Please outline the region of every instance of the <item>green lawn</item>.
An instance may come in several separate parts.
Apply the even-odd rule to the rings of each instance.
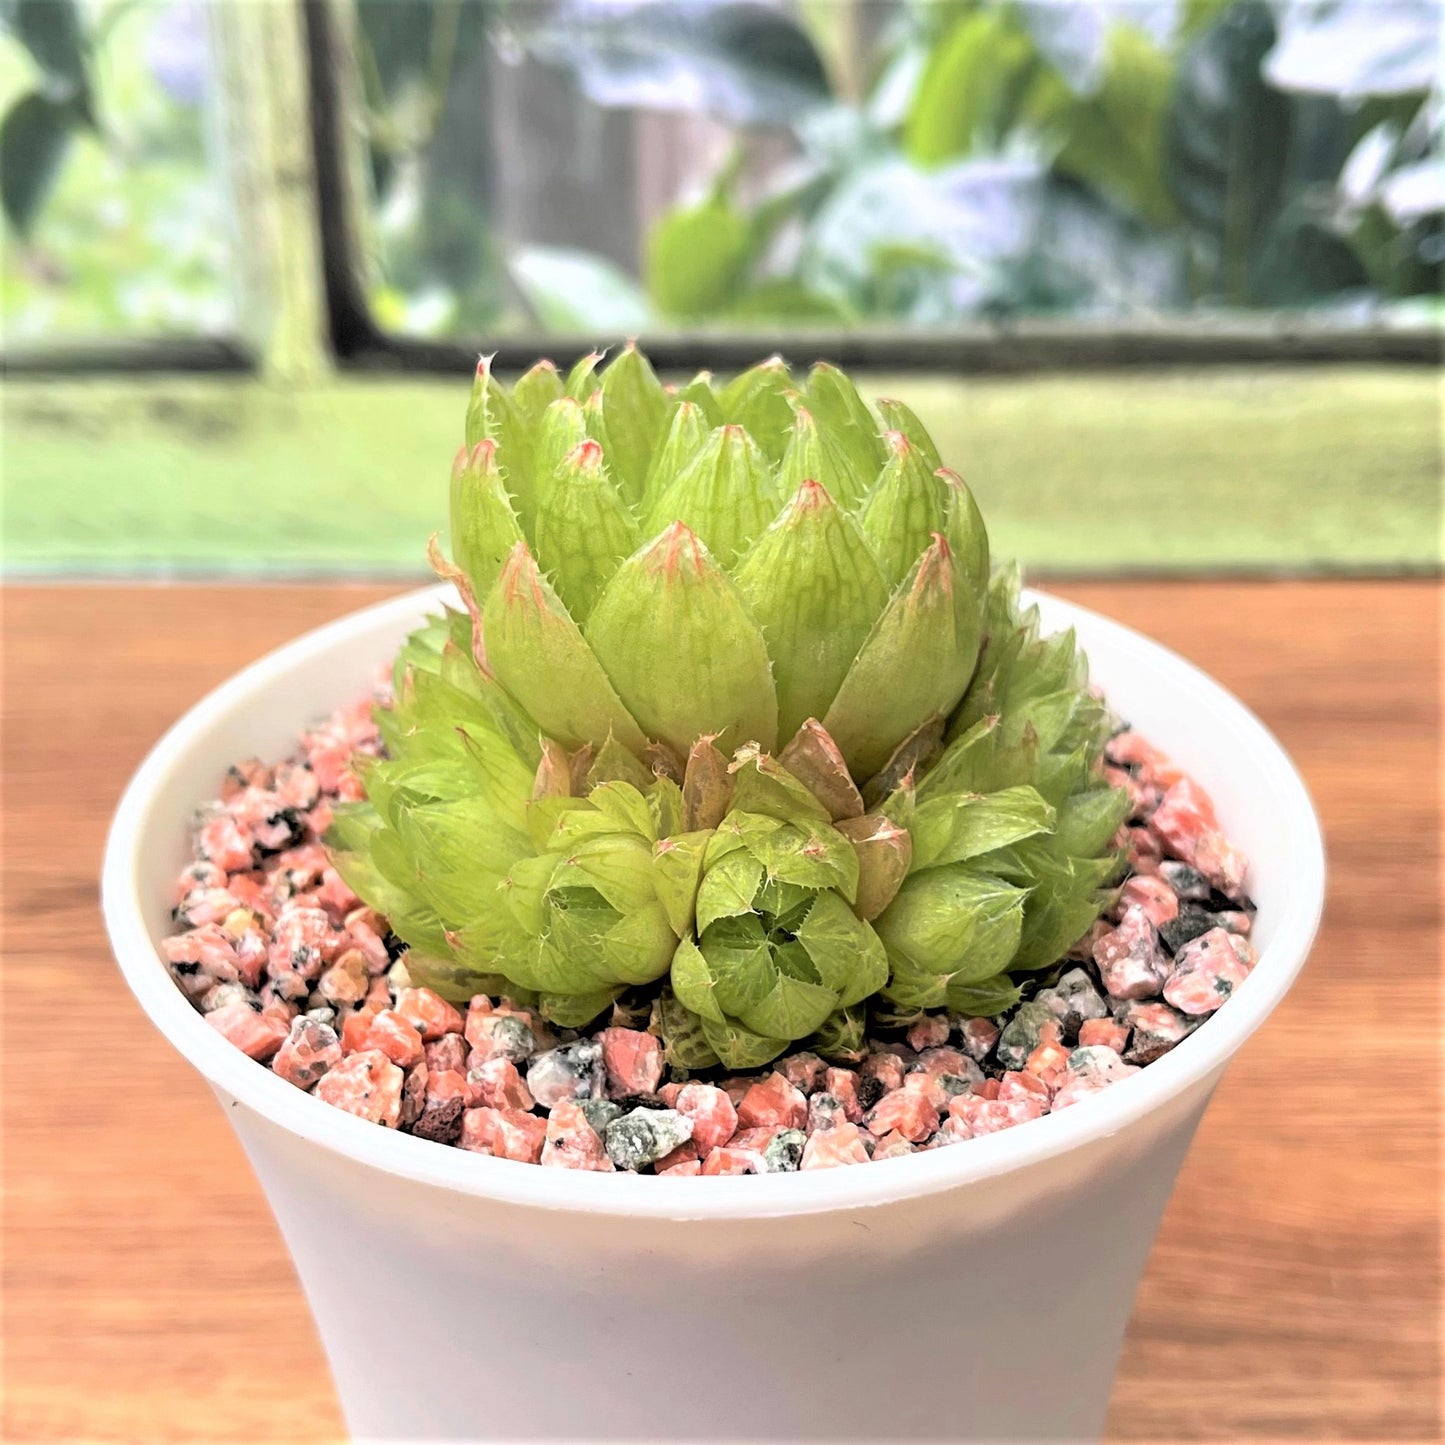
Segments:
[[[1272,569],[1421,570],[1441,562],[1441,401],[1438,377],[1426,367],[1224,369],[990,379],[881,376],[864,380],[864,392],[905,398],[931,427],[943,454],[975,486],[999,556],[1012,554],[1043,571]],[[311,573],[422,576],[426,536],[444,522],[446,472],[461,429],[468,382],[350,378],[291,394],[232,377],[13,380],[3,388],[4,556],[11,574]]]

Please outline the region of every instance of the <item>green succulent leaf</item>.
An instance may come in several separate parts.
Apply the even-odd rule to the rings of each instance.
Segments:
[[[613,782],[627,782],[637,789],[647,788],[652,783],[652,776],[642,762],[613,736],[609,736],[595,755],[585,774],[586,787],[589,791]]]
[[[724,822],[723,830],[734,830],[748,852],[763,865],[768,878],[806,888],[836,888],[851,902],[856,895],[858,876],[857,855],[850,842],[826,823],[809,821],[794,825],[766,815],[733,811]]]
[[[946,1003],[949,1010],[972,1017],[993,1017],[1001,1014],[1016,1004],[1021,996],[1021,989],[1007,975],[1002,974],[978,984],[951,984],[946,991]]]
[[[873,479],[873,472],[859,471],[854,453],[840,443],[831,433],[820,426],[809,410],[801,406],[796,409],[792,433],[782,457],[779,478],[783,495],[792,496],[808,481],[820,485],[840,507],[851,509],[859,504]]]
[[[679,941],[671,966],[670,983],[678,1001],[695,1015],[717,1024],[725,1023],[725,1016],[715,997],[715,983],[708,962],[697,945],[690,937],[684,936]]]
[[[986,795],[962,794],[934,798],[919,804],[911,826],[913,840],[912,872],[967,861],[1054,828],[1056,813],[1032,787],[1014,787]]]
[[[774,1038],[754,1033],[732,1019],[720,1025],[705,1019],[701,1021],[703,1035],[719,1061],[729,1069],[738,1070],[758,1068],[782,1054],[793,1041],[785,1038]]]
[[[1106,901],[1101,887],[1115,875],[1118,861],[1112,856],[1094,859],[1064,858],[1035,841],[1020,846],[1015,852],[1032,887],[1024,916],[1021,936],[1013,967],[1026,970],[1048,967],[1088,931]]]
[[[651,458],[668,419],[669,401],[649,362],[630,341],[621,353],[602,374],[601,389],[607,434],[606,445],[620,491],[634,505],[642,498]]]
[[[621,988],[600,989],[586,994],[541,993],[537,997],[538,1008],[544,1017],[563,1028],[584,1028],[610,1006],[622,992]]]
[[[888,431],[882,439],[889,455],[861,510],[861,527],[872,547],[891,590],[906,577],[935,534],[943,530],[948,495],[918,448],[902,432]]]
[[[1093,857],[1109,847],[1120,826],[1127,820],[1131,806],[1129,795],[1123,789],[1101,787],[1073,793],[1061,804],[1058,811],[1057,834],[1058,846],[1065,855],[1082,858]]]
[[[797,934],[798,942],[807,953],[820,979],[835,994],[838,1006],[847,1007],[861,1002],[882,989],[888,975],[888,960],[882,940],[870,925],[857,917],[836,892],[822,892],[817,897]]]
[[[779,510],[781,502],[768,460],[748,433],[739,425],[725,425],[713,431],[688,463],[654,501],[645,524],[650,536],[677,522],[684,523],[723,566],[729,566],[760,535]]]
[[[678,522],[620,566],[597,603],[584,630],[587,640],[629,712],[645,732],[686,756],[699,736],[721,735],[734,746],[750,740],[771,749],[777,736],[777,703],[764,641],[735,588],[699,538]]]
[[[627,984],[640,985],[651,982],[667,973],[676,946],[677,938],[660,903],[655,901],[626,915],[610,929],[604,941],[610,974]]]
[[[825,362],[817,362],[810,373],[806,392],[807,406],[834,437],[845,452],[858,475],[868,479],[875,476],[886,461],[878,424],[850,379],[837,367]]]
[[[971,491],[960,476],[946,468],[942,468],[935,474],[948,488],[944,520],[944,532],[956,559],[976,597],[981,598],[986,594],[990,576],[990,553],[987,531],[980,511]]]
[[[738,588],[765,636],[777,684],[779,734],[794,735],[807,719],[823,717],[839,691],[850,667],[889,600],[890,590],[865,536],[818,481],[805,481],[746,557],[737,573]]]
[[[686,468],[703,449],[715,425],[702,406],[693,400],[685,398],[677,404],[663,442],[652,455],[639,508],[648,516],[664,491]]]
[[[597,389],[598,369],[605,357],[605,352],[594,351],[582,357],[571,369],[565,383],[565,396],[580,404],[586,401]]]
[[[535,428],[548,407],[564,396],[564,386],[555,365],[550,360],[541,360],[519,378],[512,390],[512,402],[528,428]]]
[[[793,430],[796,384],[783,360],[776,356],[742,373],[722,389],[717,399],[725,421],[741,425],[757,443],[769,460],[775,464],[781,460]]]
[[[704,371],[698,373],[687,385],[679,389],[677,396],[679,404],[688,403],[697,406],[709,429],[723,425],[725,420],[721,405],[713,386],[711,373]]]
[[[716,1066],[720,1061],[718,1055],[707,1038],[702,1019],[686,1008],[670,989],[664,989],[654,1004],[651,1028],[664,1039],[666,1062],[674,1068],[685,1070],[700,1070]]]
[[[523,543],[516,544],[483,607],[483,622],[488,662],[492,672],[545,733],[571,748],[590,743],[599,746],[613,735],[625,746],[640,752],[646,740],[583,636]],[[566,678],[566,686],[556,686],[557,678]]]
[[[505,976],[475,969],[460,962],[452,955],[441,957],[428,954],[417,947],[410,947],[406,956],[407,973],[414,985],[429,988],[451,1002],[465,1004],[477,993],[497,994],[516,993]]]
[[[891,999],[924,1008],[942,1006],[948,987],[956,983],[973,985],[1007,969],[1019,947],[1026,891],[960,863],[915,874],[906,881],[895,899],[873,925],[884,944],[893,972],[886,992]]]
[[[623,915],[647,908],[656,898],[651,865],[651,846],[642,838],[616,833],[573,842],[566,855],[554,861],[548,891],[565,888],[579,888],[593,890],[613,909]]]
[[[523,536],[504,484],[493,441],[482,441],[469,452],[465,447],[459,452],[453,467],[450,488],[450,532],[453,556],[479,599],[487,595],[511,550]]]
[[[880,616],[822,721],[844,755],[855,778],[870,778],[882,768],[895,748],[931,716],[947,714],[959,700],[972,672],[981,637],[977,607],[956,573],[947,544],[935,538]]]
[[[798,949],[779,949],[777,956],[778,969],[768,992],[740,1018],[745,1025],[760,1035],[790,1040],[806,1036],[820,1026],[830,1014],[836,1001],[833,991],[819,984],[793,974],[784,965],[798,967]]]
[[[742,1019],[769,994],[776,974],[772,947],[759,917],[748,910],[711,924],[699,934],[699,947],[712,978],[715,1000],[725,1015]]]
[[[791,772],[779,761],[753,747],[744,747],[738,751],[735,763],[730,767],[733,783],[731,807],[736,812],[762,814],[782,822],[829,822],[831,816],[824,804]]]
[[[653,811],[644,790],[650,781],[611,780],[594,785],[586,800],[619,832],[636,834],[651,845],[657,841]]]
[[[697,894],[696,925],[699,935],[720,919],[752,914],[754,899],[763,880],[765,866],[752,853],[739,849],[716,861],[709,860]]]
[[[589,438],[565,459],[540,507],[536,523],[537,552],[548,560],[554,588],[575,622],[583,624],[619,563],[636,549],[640,538],[635,520],[616,493],[605,466],[600,446]]]
[[[915,413],[903,402],[884,398],[876,403],[885,430],[900,433],[921,455],[931,475],[942,467],[942,460],[929,433]]]
[[[533,430],[526,416],[492,372],[490,358],[484,358],[478,365],[466,418],[465,442],[469,452],[481,442],[489,440],[494,444],[497,464],[524,528],[535,513],[536,501],[533,468]]]
[[[834,1011],[809,1040],[809,1047],[823,1058],[843,1064],[856,1064],[866,1057],[868,1051],[866,1041],[868,1016],[866,1008],[860,1006]]]
[[[706,848],[712,835],[710,830],[676,834],[660,839],[654,849],[655,890],[673,929],[680,936],[685,937],[691,934],[695,922]]]
[[[538,512],[543,508],[556,484],[557,475],[567,458],[573,455],[589,438],[586,415],[581,404],[569,397],[563,397],[546,408],[536,426],[534,438],[533,459],[536,482],[536,501]]]

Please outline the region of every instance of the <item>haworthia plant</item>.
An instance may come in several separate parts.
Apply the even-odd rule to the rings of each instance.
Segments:
[[[975,500],[909,409],[884,400],[875,414],[840,370],[822,363],[801,379],[776,357],[722,384],[703,374],[681,388],[665,387],[630,344],[608,365],[588,356],[565,378],[544,362],[508,388],[480,364],[451,483],[452,576],[465,603],[414,634],[396,660],[394,701],[379,713],[388,755],[363,773],[367,801],[340,809],[330,842],[343,875],[410,946],[410,975],[457,999],[485,990],[523,997],[561,1026],[583,1027],[627,991],[646,1006],[677,1068],[756,1067],[804,1039],[830,1058],[855,1057],[871,1008],[894,1020],[930,1008],[996,1012],[1018,994],[1011,974],[1054,964],[1097,918],[1119,864],[1113,843],[1128,802],[1104,782],[1100,755],[1110,726],[1070,635],[1043,637],[1010,572],[990,573],[988,539]]]

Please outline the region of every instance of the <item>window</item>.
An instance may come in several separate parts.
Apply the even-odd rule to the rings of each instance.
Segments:
[[[116,339],[164,343],[145,364],[238,366],[283,355],[293,376],[342,360],[450,369],[480,348],[522,357],[642,333],[661,364],[728,366],[791,340],[851,363],[1023,366],[1176,359],[1434,357],[1445,244],[1437,0],[460,0],[8,0],[0,43],[0,163],[7,234],[2,280],[8,362],[107,365]]]
[[[23,345],[142,336],[222,336],[234,326],[227,188],[212,144],[217,76],[211,64],[206,9],[202,0],[16,0],[0,42],[0,151],[7,239],[3,265],[3,306],[7,341]]]
[[[1102,332],[1174,319],[1282,312],[1333,328],[1393,327],[1435,315],[1445,202],[1435,158],[1441,119],[1433,0],[1347,0],[1282,8],[1257,0],[709,0],[357,1],[336,98],[347,111],[334,135],[360,138],[346,240],[368,324],[386,335],[470,342],[553,333],[583,340],[629,332],[727,339],[823,330],[902,345],[993,321],[1065,320]]]

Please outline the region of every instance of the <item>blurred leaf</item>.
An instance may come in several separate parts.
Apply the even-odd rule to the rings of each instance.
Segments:
[[[920,82],[928,65],[930,50],[915,37],[911,37],[896,47],[887,59],[868,96],[866,108],[868,122],[881,131],[890,130],[903,124],[911,108]]]
[[[980,159],[925,172],[898,157],[870,161],[848,174],[820,207],[806,235],[798,273],[804,284],[860,314],[882,314],[936,325],[976,313],[993,295],[999,274],[1027,252],[1038,224],[1044,169],[1040,161]]]
[[[584,251],[541,247],[523,247],[514,253],[508,265],[513,278],[543,326],[550,331],[579,333],[600,337],[638,334],[652,319],[646,299],[637,283],[604,258]]]
[[[773,279],[759,282],[749,287],[725,310],[726,319],[736,322],[748,321],[763,323],[779,321],[815,322],[822,324],[848,322],[852,316],[833,298],[817,295],[795,280]]]
[[[1184,42],[1194,38],[1211,26],[1225,10],[1234,4],[1236,0],[1184,0],[1176,36],[1177,41]]]
[[[1232,7],[1186,47],[1177,73],[1166,126],[1167,180],[1180,210],[1212,244],[1211,287],[1237,303],[1247,296],[1250,256],[1280,204],[1280,190],[1290,146],[1292,116],[1289,101],[1260,80],[1260,62],[1274,42],[1274,22],[1264,0],[1244,0]]]
[[[86,80],[84,34],[74,0],[13,0],[10,21],[17,36],[49,79],[60,83],[58,91],[73,96],[84,88]]]
[[[1367,132],[1355,145],[1339,175],[1338,184],[1342,200],[1350,207],[1363,207],[1373,201],[1395,155],[1400,138],[1399,127],[1390,121],[1382,121]]]
[[[1012,289],[1000,296],[1000,304],[1016,311],[1059,311],[1076,314],[1116,315],[1172,309],[1186,302],[1184,247],[1177,234],[1150,226],[1128,211],[1068,181],[1053,178],[1046,188],[1034,245],[1011,277]]]
[[[1399,227],[1380,206],[1375,206],[1363,213],[1351,236],[1352,245],[1368,269],[1373,286],[1384,295],[1400,297],[1439,297],[1442,264],[1445,260],[1445,222],[1438,214],[1406,228]]]
[[[1053,0],[1018,0],[1017,11],[1020,21],[1041,53],[1061,76],[1074,94],[1084,96],[1093,94],[1103,82],[1108,34],[1111,19],[1120,11],[1114,0],[1074,0],[1062,5]]]
[[[1129,25],[1116,25],[1107,37],[1107,67],[1096,95],[1071,107],[1066,120],[1067,139],[1055,162],[1058,170],[1079,177],[1157,224],[1172,222],[1177,213],[1165,179],[1164,137],[1173,73],[1172,61],[1145,34]]]
[[[1029,35],[1017,28],[1008,13],[1000,9],[965,14],[930,56],[904,127],[904,147],[910,158],[922,165],[934,165],[982,150],[996,148],[1012,128],[1029,85],[1040,74],[1040,61]]]
[[[481,47],[487,36],[491,0],[354,0],[360,38],[370,54],[363,58],[364,80],[380,81],[381,94],[368,97],[375,103],[393,94],[404,81],[423,78],[444,82],[447,74]]]
[[[53,101],[71,103],[75,120],[92,127],[95,121],[86,62],[87,43],[75,0],[13,0],[6,21],[45,75],[44,94]]]
[[[1265,60],[1264,77],[1278,89],[1357,100],[1363,97],[1423,93],[1431,88],[1438,74],[1442,13],[1438,0],[1335,0],[1330,4],[1283,6],[1278,40]]]
[[[1397,224],[1404,226],[1445,212],[1445,172],[1437,159],[1430,159],[1397,169],[1387,179],[1381,188],[1381,202],[1384,209]]]
[[[31,92],[13,103],[0,125],[0,200],[6,217],[19,234],[26,236],[37,213],[56,182],[78,120],[73,101],[57,101],[39,92]]]
[[[748,220],[723,195],[715,193],[696,206],[675,209],[660,217],[646,240],[645,287],[653,303],[667,315],[687,319],[705,317],[724,309],[735,296],[752,250],[752,231]]]
[[[784,126],[831,97],[824,64],[805,30],[779,8],[743,0],[615,0],[599,4],[572,0],[557,16],[527,31],[525,41],[539,59],[572,69],[584,93],[598,105],[708,114],[738,126]]]
[[[1304,306],[1345,291],[1364,288],[1369,280],[1364,267],[1347,240],[1333,229],[1327,218],[1316,213],[1303,201],[1284,209],[1264,236],[1251,269],[1249,299],[1256,304],[1279,306]]]

